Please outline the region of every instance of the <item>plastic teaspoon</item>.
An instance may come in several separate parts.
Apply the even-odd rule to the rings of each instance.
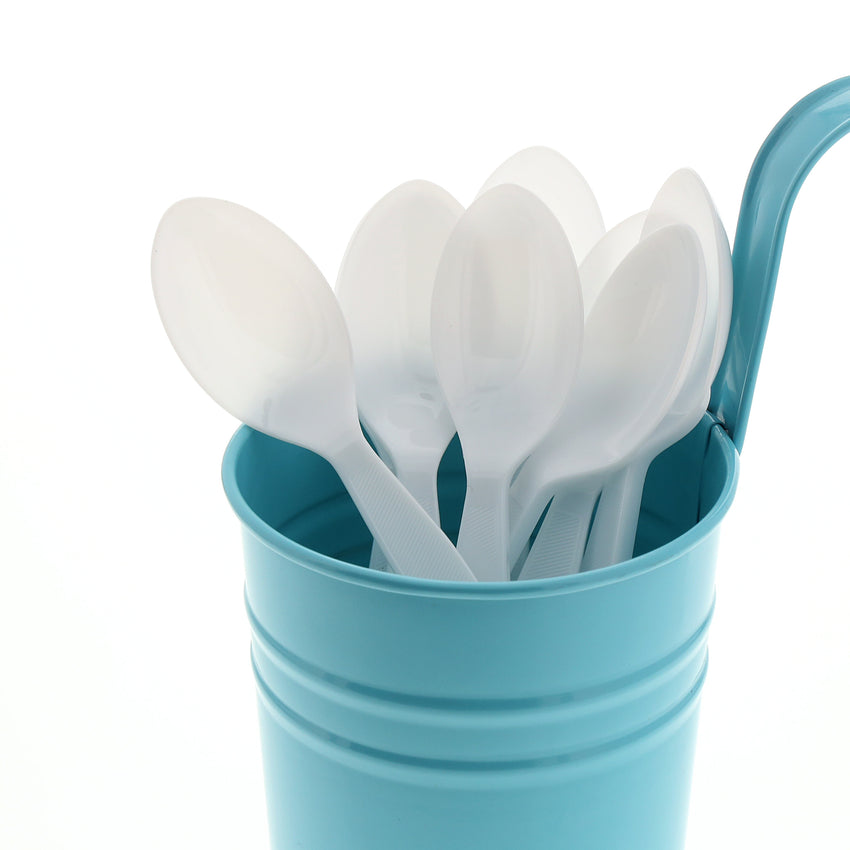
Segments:
[[[583,313],[577,267],[566,235],[556,218],[536,196],[518,186],[500,185],[480,196],[461,217],[447,244],[438,269],[432,307],[432,349],[437,372],[463,447],[467,478],[467,490],[457,547],[479,580],[508,580],[508,486],[514,472],[549,430],[560,412],[577,370],[583,330]]]
[[[708,405],[710,389],[720,363],[728,335],[732,295],[732,263],[728,238],[707,190],[699,176],[689,168],[674,173],[661,188],[649,211],[643,233],[649,234],[670,223],[678,222],[690,225],[699,237],[706,265],[707,287],[706,317],[696,354],[685,383],[668,414],[653,433],[635,460],[617,473],[603,488],[581,569],[591,570],[628,560],[633,553],[643,488],[649,466],[656,456],[688,434],[699,422]]]
[[[555,427],[521,469],[512,488],[520,510],[512,528],[512,543],[518,555],[548,500],[555,496],[520,575],[525,579],[573,573],[579,569],[593,507],[606,478],[627,461],[653,431],[676,396],[694,352],[696,331],[702,327],[705,313],[705,272],[698,240],[690,227],[668,227],[642,240],[620,264],[598,298],[586,321],[584,349],[577,382]]]
[[[361,420],[383,460],[438,525],[437,469],[455,430],[435,374],[430,345],[431,301],[437,266],[448,237],[464,210],[461,204],[442,188],[426,181],[411,181],[395,188],[372,207],[354,232],[342,262],[335,288],[352,341],[357,400]],[[383,569],[387,563],[380,548],[374,546],[370,568]]]

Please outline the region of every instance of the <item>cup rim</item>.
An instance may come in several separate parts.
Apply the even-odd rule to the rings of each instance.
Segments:
[[[739,472],[739,455],[729,434],[709,412],[705,414],[712,422],[711,431],[719,434],[719,445],[731,474],[727,475],[720,494],[709,512],[685,533],[658,548],[622,563],[584,573],[522,581],[492,582],[460,582],[420,578],[369,569],[334,558],[300,544],[275,529],[259,517],[246,501],[237,482],[236,469],[238,457],[254,434],[260,433],[246,425],[240,426],[229,441],[222,462],[222,483],[229,502],[245,528],[272,550],[305,568],[317,571],[336,579],[368,586],[380,591],[441,597],[486,598],[549,596],[584,591],[622,581],[653,570],[681,557],[701,543],[718,525],[727,512],[734,498]]]

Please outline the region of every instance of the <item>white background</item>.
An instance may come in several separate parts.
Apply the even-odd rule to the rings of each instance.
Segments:
[[[366,209],[392,186],[417,176],[439,182],[467,204],[487,174],[514,150],[545,143],[566,153],[593,185],[609,225],[645,207],[670,171],[687,164],[703,175],[732,237],[747,170],[763,138],[786,110],[812,88],[850,72],[847,30],[836,3],[648,2],[620,5],[525,2],[191,3],[18,3],[1,26],[0,238],[0,846],[7,848],[265,848],[267,836],[237,526],[219,486],[219,459],[235,423],[196,387],[166,342],[149,289],[149,250],[159,216],[176,199],[201,194],[239,201],[272,219],[302,245],[332,281],[349,235]],[[792,217],[736,501],[724,524],[710,672],[704,695],[688,849],[838,847],[847,844],[850,647],[846,404],[850,301],[850,145],[849,139],[828,153],[803,187]]]

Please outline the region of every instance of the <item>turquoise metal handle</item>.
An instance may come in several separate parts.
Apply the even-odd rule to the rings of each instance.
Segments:
[[[812,167],[835,142],[850,131],[850,77],[844,77],[817,89],[797,103],[779,122],[764,142],[753,163],[743,195],[733,252],[734,299],[729,338],[723,360],[713,386],[709,408],[728,431],[738,449],[742,448],[771,308],[786,229],[792,206],[802,184]]]

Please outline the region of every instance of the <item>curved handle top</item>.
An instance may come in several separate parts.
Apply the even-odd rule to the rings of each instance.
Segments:
[[[793,203],[802,184],[812,167],[835,142],[850,131],[850,80],[849,76],[827,84],[803,98],[782,118],[767,138],[755,158],[744,191],[733,250],[734,293],[730,331],[726,350],[713,386],[709,408],[728,431],[739,451],[742,447],[771,308],[786,229]]]

